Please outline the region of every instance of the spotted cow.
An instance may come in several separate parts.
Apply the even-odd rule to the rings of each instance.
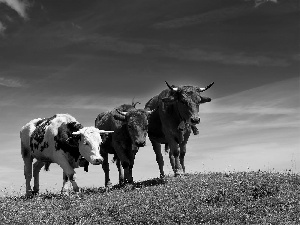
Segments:
[[[94,165],[102,164],[103,160],[99,152],[99,146],[102,140],[100,134],[101,133],[107,133],[107,131],[102,131],[94,127],[83,127],[75,118],[68,114],[57,114],[49,118],[31,120],[30,122],[23,126],[20,133],[21,143],[21,152],[24,163],[24,173],[26,181],[26,195],[31,195],[39,192],[39,173],[42,167],[45,166],[45,170],[48,170],[51,163],[57,163],[63,170],[63,183],[62,192],[65,192],[66,188],[66,183],[68,180],[72,183],[74,192],[78,192],[79,188],[75,180],[75,173],[74,168],[78,168],[80,166],[85,166],[87,170],[87,163],[89,162]],[[34,188],[32,192],[30,183],[32,178],[32,164],[34,157],[36,161],[33,165]]]

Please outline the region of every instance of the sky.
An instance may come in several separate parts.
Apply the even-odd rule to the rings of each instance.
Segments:
[[[299,25],[300,5],[298,0],[157,0],[132,0],[128,1],[94,0],[57,0],[53,1],[39,0],[0,0],[0,159],[0,194],[14,191],[25,193],[22,157],[21,159],[19,131],[30,119],[49,117],[57,113],[69,113],[85,126],[92,126],[98,114],[125,103],[131,104],[133,98],[142,103],[136,107],[142,108],[149,99],[166,88],[165,80],[174,85],[191,85],[203,87],[214,81],[214,86],[202,94],[212,98],[212,102],[200,106],[201,123],[198,127],[200,132],[199,136],[191,136],[187,147],[186,166],[188,172],[270,170],[300,172],[299,138],[300,130],[299,118],[300,98],[299,80],[300,76]],[[160,175],[149,139],[146,147],[139,149],[133,173],[135,180],[143,180]],[[104,180],[102,169],[96,166],[91,166],[89,174],[78,168],[78,183],[82,186],[103,186]],[[49,172],[41,172],[41,190],[61,187],[61,168],[52,164]],[[115,166],[111,165],[113,183],[117,183],[117,174]],[[171,174],[170,162],[165,154],[165,170]]]

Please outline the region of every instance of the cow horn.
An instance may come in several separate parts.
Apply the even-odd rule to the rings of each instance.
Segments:
[[[208,87],[203,88],[199,88],[199,92],[203,92],[210,88],[214,83],[213,81],[212,83],[207,86]]]
[[[132,106],[135,108],[137,104],[142,104],[139,102],[134,102],[135,96],[132,100]]]
[[[81,133],[81,131],[79,130],[77,131],[76,131],[71,134],[76,135],[82,134]]]
[[[99,130],[99,133],[113,133],[115,131],[109,131],[103,130]]]
[[[137,104],[142,104],[139,102],[134,102],[136,103],[132,102],[132,105],[135,109]]]
[[[115,110],[120,114],[124,116],[127,116],[125,115],[129,112],[124,112],[120,111],[117,109]]]
[[[174,88],[169,85],[167,81],[165,81],[166,84],[169,88],[170,89],[174,91],[178,91],[178,88]]]

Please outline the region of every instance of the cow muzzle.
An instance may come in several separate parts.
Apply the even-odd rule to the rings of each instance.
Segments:
[[[144,147],[146,145],[146,141],[136,141],[135,144],[137,147]]]
[[[200,122],[200,117],[193,117],[195,118],[191,118],[191,123],[194,124],[199,124]]]
[[[103,163],[103,158],[102,157],[100,158],[95,158],[91,160],[91,164],[95,165],[99,165]]]

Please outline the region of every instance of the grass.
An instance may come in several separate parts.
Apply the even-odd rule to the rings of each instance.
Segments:
[[[180,177],[167,177],[163,179],[153,179],[122,187],[115,186],[111,191],[107,192],[102,188],[96,189],[84,188],[80,194],[76,195],[64,196],[54,193],[46,193],[30,198],[23,197],[25,196],[0,198],[0,224],[300,224],[300,175],[292,173],[274,173],[257,171],[259,172],[208,173],[188,174]]]

